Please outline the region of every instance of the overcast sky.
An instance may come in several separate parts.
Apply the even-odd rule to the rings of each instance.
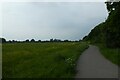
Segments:
[[[4,2],[2,6],[2,37],[6,38],[8,40],[14,39],[17,40],[22,40],[31,39],[33,38],[37,40],[41,39],[42,40],[48,40],[52,38],[62,39],[62,40],[66,39],[73,40],[77,40],[81,39],[90,32],[90,30],[94,28],[97,25],[102,22],[106,19],[108,14],[107,13],[106,7],[103,1],[98,3],[94,2],[93,3],[87,2]]]

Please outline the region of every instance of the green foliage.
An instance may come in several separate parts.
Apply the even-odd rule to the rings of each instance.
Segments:
[[[84,40],[88,41],[88,40],[92,43],[101,43],[105,42],[105,38],[104,40],[105,36],[105,34],[104,36],[105,32],[104,29],[105,31],[104,27],[104,23],[102,23],[100,24],[93,29],[91,31],[88,36],[85,36]]]
[[[0,43],[6,43],[6,39],[4,38],[0,38]]]
[[[93,29],[91,31],[87,37],[83,38],[84,40],[89,41],[92,43],[104,43],[107,47],[114,48],[120,48],[120,2],[115,3],[117,2],[115,2],[112,4],[108,2],[107,5],[108,8],[109,6],[108,10],[109,12],[109,8],[111,8],[110,10],[112,9],[112,12],[111,10],[109,15],[106,21],[100,24]],[[114,7],[115,9],[114,11],[113,9]]]
[[[74,67],[75,69],[76,61],[79,56],[88,46],[86,43],[81,42],[62,42],[58,43],[56,42],[52,43],[48,42],[49,43],[45,42],[47,43],[7,43],[2,45],[2,51],[3,51],[2,55],[3,59],[3,63],[2,65],[3,67],[2,72],[3,78],[70,78],[74,76],[75,72]]]
[[[120,47],[120,13],[119,15],[120,11],[120,1],[119,3],[119,7],[116,8],[116,10],[111,12],[111,15],[109,15],[107,20],[106,21],[106,45],[109,47],[115,48],[113,47],[117,48],[115,47]]]
[[[107,8],[108,12],[110,13],[115,10],[119,7],[120,2],[112,2],[111,0],[106,2],[105,1]]]

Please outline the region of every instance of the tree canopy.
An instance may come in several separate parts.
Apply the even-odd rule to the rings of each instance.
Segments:
[[[91,31],[87,37],[86,36],[82,39],[89,41],[91,41],[93,43],[103,43],[108,47],[114,48],[119,47],[120,49],[120,2],[106,2],[107,10],[108,8],[109,15],[106,21],[98,25],[93,29]]]

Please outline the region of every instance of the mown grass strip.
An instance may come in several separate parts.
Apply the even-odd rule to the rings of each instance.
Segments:
[[[101,44],[97,44],[97,45],[99,48],[104,57],[111,61],[113,63],[119,66],[120,66],[120,62],[119,64],[120,60],[120,49],[119,48],[111,49],[113,48],[108,48],[105,46]]]

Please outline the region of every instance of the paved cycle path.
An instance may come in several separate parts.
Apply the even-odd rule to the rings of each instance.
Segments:
[[[82,53],[82,54],[78,60],[76,69],[77,73],[75,77],[76,78],[118,78],[118,66],[112,63],[108,60],[105,58],[104,57],[100,52],[98,48],[98,47],[91,45],[90,45],[88,49]]]

